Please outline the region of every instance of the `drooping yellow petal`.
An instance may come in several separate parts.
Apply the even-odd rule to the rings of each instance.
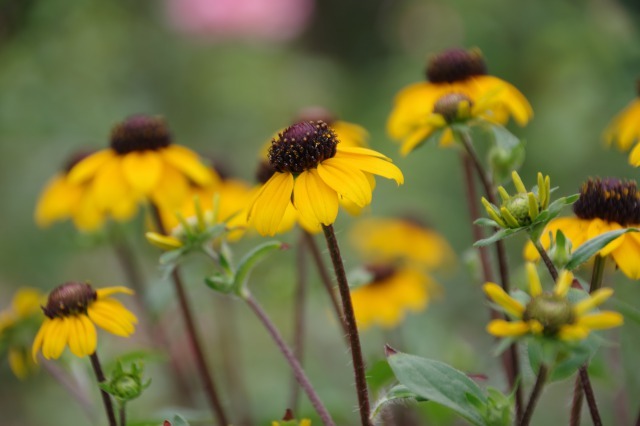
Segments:
[[[84,334],[82,342],[83,352],[85,355],[89,355],[93,354],[96,350],[97,344],[97,332],[95,327],[87,315],[82,315],[78,317],[83,325],[84,329]]]
[[[589,311],[595,308],[603,303],[612,296],[614,292],[613,289],[607,288],[600,288],[589,295],[589,296],[573,305],[573,309],[576,315],[580,316]]]
[[[144,194],[149,194],[156,186],[163,172],[163,163],[159,154],[156,151],[150,150],[145,151],[128,153],[122,157],[122,170],[125,178],[131,187],[138,192]]]
[[[305,220],[313,223],[314,220],[324,225],[328,225],[333,224],[337,216],[339,204],[338,199],[338,194],[324,182],[316,169],[311,169],[301,173],[296,179],[294,189],[294,193],[293,202],[296,209]]]
[[[164,250],[172,250],[177,249],[183,246],[183,242],[174,237],[170,236],[163,235],[153,232],[146,232],[145,235],[146,239],[152,244]]]
[[[520,321],[511,322],[503,320],[492,320],[487,326],[487,331],[491,334],[495,336],[502,337],[517,337],[526,334],[530,331],[530,327],[526,322]]]
[[[18,379],[23,380],[28,376],[29,372],[29,368],[28,364],[30,361],[27,354],[26,358],[22,350],[12,347],[8,350],[8,359],[10,368],[14,374]]]
[[[555,294],[562,296],[566,296],[567,293],[573,281],[573,275],[570,271],[562,270],[559,274],[554,290]]]
[[[611,254],[616,264],[626,276],[633,280],[640,280],[640,237],[635,233],[623,234],[623,241],[618,248],[614,250]]]
[[[500,306],[509,314],[517,318],[521,318],[526,308],[521,303],[514,299],[505,292],[502,287],[494,283],[486,283],[483,287],[484,291],[491,300]]]
[[[334,158],[345,159],[349,161],[354,168],[390,179],[393,179],[399,185],[404,183],[404,178],[402,173],[399,168],[392,163],[387,157],[375,151],[364,148],[347,147],[341,148],[338,146],[337,152]]]
[[[129,295],[133,295],[135,292],[131,289],[127,287],[123,286],[116,286],[112,287],[108,287],[99,289],[96,289],[97,299],[103,299],[113,294],[120,293]]]
[[[294,177],[289,173],[282,173],[276,172],[262,187],[249,210],[249,216],[248,218],[262,236],[273,236],[276,232],[287,208],[291,202],[291,198],[294,186]]]
[[[167,162],[177,169],[183,174],[187,176],[198,185],[205,186],[219,181],[219,177],[210,169],[203,164],[197,154],[191,150],[183,146],[173,144],[159,151],[159,152]]]
[[[96,204],[101,208],[109,210],[116,204],[129,197],[133,191],[127,180],[126,180],[122,171],[121,157],[113,157],[103,163],[91,186],[92,196]]]
[[[84,351],[84,327],[82,323],[79,319],[79,315],[65,318],[69,323],[69,335],[68,342],[70,351],[75,355],[79,357],[85,356]]]
[[[51,319],[45,318],[38,331],[34,339],[32,346],[32,357],[35,363],[37,360],[37,355],[39,351],[43,348],[44,337],[48,334],[48,329],[51,325]]]
[[[372,193],[368,180],[363,172],[355,168],[348,162],[334,157],[320,163],[317,168],[318,174],[327,185],[337,193],[345,197],[359,206],[363,207],[371,203]]]
[[[578,325],[562,325],[558,333],[558,337],[562,340],[569,341],[581,340],[586,338],[589,334],[589,329]]]
[[[91,321],[93,321],[96,325],[113,334],[124,337],[130,336],[134,331],[134,327],[132,323],[125,318],[123,318],[112,310],[105,306],[104,300],[98,300],[91,305],[88,309],[88,315]]]
[[[97,152],[83,159],[79,162],[69,171],[68,176],[69,181],[74,184],[79,184],[94,178],[102,172],[100,169],[108,162],[117,156],[114,151],[110,149],[106,149]]]
[[[620,313],[611,311],[603,311],[601,312],[580,316],[577,321],[577,325],[593,330],[598,330],[611,328],[623,325],[624,319]]]
[[[614,230],[622,229],[622,226],[617,223],[613,222],[606,222],[600,219],[596,218],[592,219],[587,229],[587,238],[590,239],[594,238],[604,233]],[[602,257],[609,255],[612,251],[616,249],[621,245],[623,241],[624,235],[622,235],[613,241],[608,244],[599,251],[599,253]]]
[[[539,276],[536,269],[535,264],[528,262],[526,265],[528,279],[530,290],[530,295],[533,297],[540,295],[543,291]]]
[[[47,330],[47,334],[44,338],[43,347],[43,354],[46,359],[55,359],[59,358],[68,342],[69,334],[69,323],[67,318],[53,318]]]
[[[330,126],[335,132],[342,146],[355,146],[366,147],[368,144],[369,134],[367,130],[356,124],[340,120],[336,120],[331,123]]]
[[[400,150],[401,156],[406,156],[425,141],[435,130],[433,127],[434,126],[426,125],[418,128],[407,136],[403,141]]]
[[[640,144],[637,144],[630,153],[629,156],[629,164],[636,167],[640,166]]]
[[[78,201],[72,214],[73,223],[80,231],[89,232],[99,229],[103,224],[106,218],[104,213],[98,207],[94,200],[90,191],[84,190]]]
[[[165,164],[161,177],[151,195],[152,202],[157,206],[173,211],[177,211],[182,207],[189,197],[190,188],[187,178],[173,166]]]
[[[37,203],[34,217],[38,226],[45,227],[58,220],[65,219],[71,216],[74,208],[83,193],[80,185],[70,184],[64,175],[60,174],[50,180],[45,187],[40,196]]]

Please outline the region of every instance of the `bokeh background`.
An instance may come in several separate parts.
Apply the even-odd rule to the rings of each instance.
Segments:
[[[640,7],[637,2],[609,0],[515,2],[507,0],[396,0],[181,0],[143,1],[1,0],[0,13],[0,309],[7,306],[16,287],[27,285],[47,290],[67,280],[90,280],[99,287],[123,283],[123,277],[105,236],[79,236],[68,222],[41,231],[31,219],[39,191],[75,149],[105,147],[111,125],[133,113],[162,114],[168,119],[178,142],[213,157],[234,175],[252,181],[260,146],[278,129],[288,124],[302,106],[324,105],[343,119],[361,124],[370,131],[372,147],[392,157],[405,173],[405,186],[380,181],[370,211],[376,215],[413,214],[422,217],[449,240],[459,257],[456,266],[438,277],[444,292],[423,314],[409,316],[400,332],[366,331],[361,335],[370,366],[383,358],[383,343],[391,342],[403,350],[448,362],[465,371],[488,375],[487,384],[503,387],[502,377],[493,354],[494,342],[483,330],[488,316],[478,280],[468,266],[473,263],[469,214],[464,200],[459,153],[426,145],[405,159],[385,134],[385,122],[397,90],[422,78],[427,56],[448,47],[479,47],[485,54],[491,73],[515,84],[532,103],[536,118],[525,128],[511,129],[527,142],[527,156],[520,175],[531,184],[538,170],[550,174],[559,194],[571,195],[588,176],[638,176],[622,153],[605,148],[600,135],[611,117],[635,96],[635,82],[640,73]],[[275,346],[246,308],[235,301],[219,298],[201,284],[204,264],[194,261],[188,283],[226,403],[232,408],[225,391],[223,330],[238,337],[242,349],[230,361],[245,378],[250,398],[239,405],[261,426],[282,416],[289,397],[290,375]],[[5,359],[0,360],[0,424],[13,426],[105,424],[87,361],[67,356],[57,362],[84,382],[100,416],[93,423],[80,408],[45,372],[21,382],[11,374]],[[305,363],[308,373],[340,425],[356,424],[350,360],[316,275],[312,274]],[[639,325],[628,319],[595,360],[594,384],[606,424],[622,424],[637,414],[640,379],[637,362]],[[208,413],[195,378],[193,395],[185,402],[176,400],[171,382],[164,377],[163,360],[151,355],[146,364],[152,387],[130,406],[130,421],[158,420],[177,412],[206,424]],[[251,285],[287,337],[291,335],[295,250],[277,254],[259,268]],[[155,307],[163,315],[176,346],[186,346],[171,287],[156,268],[158,252],[143,241],[143,218],[124,227],[144,269]],[[533,424],[567,424],[572,380],[548,386]],[[149,349],[144,335],[127,340],[101,334],[100,352],[107,363],[125,352]],[[639,307],[639,286],[611,270],[606,279],[614,281],[618,298]],[[348,269],[359,265],[346,239],[352,219],[342,214],[336,224]],[[516,283],[521,283],[521,237],[507,242]],[[427,424],[456,424],[450,413],[427,406],[422,408]],[[304,397],[299,414],[316,418]],[[241,245],[240,251],[260,241],[255,237]],[[525,370],[525,383],[532,383],[532,373]],[[282,238],[295,243],[296,234]],[[185,366],[193,363],[185,352]]]

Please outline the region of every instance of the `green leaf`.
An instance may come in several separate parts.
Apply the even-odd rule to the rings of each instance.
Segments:
[[[240,295],[244,289],[249,276],[256,264],[268,254],[277,249],[281,249],[287,246],[278,241],[269,241],[256,247],[248,253],[240,260],[235,276],[233,284],[233,288],[236,294]]]
[[[487,218],[482,217],[484,218],[479,218],[474,221],[473,224],[483,226],[487,226],[492,227],[499,228],[499,226],[494,220]]]
[[[501,229],[488,238],[477,241],[473,244],[475,247],[486,246],[494,243],[498,241],[509,237],[527,228],[522,226],[521,228],[505,229]]]
[[[532,370],[537,372],[541,364],[549,365],[551,369],[548,379],[550,381],[558,381],[563,380],[573,375],[580,367],[586,363],[594,356],[600,345],[600,338],[593,333],[589,337],[581,341],[573,343],[569,343],[554,339],[548,338],[538,338],[530,339],[527,349]]]
[[[213,290],[221,293],[226,294],[230,293],[234,288],[233,286],[234,282],[234,277],[221,273],[215,273],[209,277],[205,277],[205,284]]]
[[[566,266],[566,269],[573,270],[590,259],[594,255],[608,244],[623,234],[630,232],[637,232],[640,230],[636,228],[625,228],[604,233],[585,242],[575,250]]]
[[[386,359],[382,359],[372,364],[368,369],[366,373],[367,382],[371,390],[375,391],[381,388],[394,379],[394,374]]]
[[[170,421],[171,425],[172,426],[189,426],[189,422],[181,416],[176,414]]]
[[[399,400],[411,400],[419,402],[423,402],[427,400],[410,391],[406,386],[400,385],[396,385],[387,392],[387,393],[377,400],[376,405],[373,407],[370,418],[373,419],[379,415],[382,409],[386,405],[389,403],[398,401]]]
[[[497,124],[491,123],[489,127],[492,135],[497,146],[503,149],[511,150],[517,147],[521,144],[521,140],[503,126]]]
[[[487,398],[479,387],[465,374],[444,363],[408,354],[398,352],[389,356],[388,361],[398,380],[410,391],[423,398],[450,408],[475,425],[484,426],[485,424],[482,416],[473,400],[486,404]]]

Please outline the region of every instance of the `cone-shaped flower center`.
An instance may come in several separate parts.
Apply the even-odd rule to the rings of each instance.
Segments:
[[[443,52],[431,58],[428,64],[426,74],[428,80],[433,83],[450,83],[459,81],[463,81],[472,76],[483,75],[487,74],[487,69],[486,64],[482,55],[478,50],[451,49]]]
[[[283,173],[287,172],[295,174],[314,168],[325,159],[332,158],[336,153],[336,148],[338,140],[333,130],[323,121],[308,121],[295,124],[286,129],[273,141],[269,151],[269,160],[272,167],[278,172]]]
[[[615,222],[623,226],[640,223],[640,195],[635,181],[624,181],[614,178],[607,178],[603,179],[590,179],[582,185],[579,198],[573,206],[574,213],[580,218],[585,219],[591,219],[598,218],[610,222]]]
[[[459,119],[466,118],[460,116],[461,110],[461,105],[466,102],[470,108],[472,104],[471,99],[466,95],[459,93],[449,93],[438,99],[434,105],[434,113],[442,115],[447,123],[451,123]]]
[[[119,154],[123,155],[134,151],[155,150],[168,146],[171,142],[171,135],[165,120],[161,117],[148,116],[144,115],[136,115],[128,118],[114,127],[111,132],[111,148]]]
[[[44,313],[48,318],[62,317],[79,313],[84,313],[91,302],[96,300],[97,294],[89,284],[76,282],[67,282],[53,290],[49,295],[46,306],[42,308]]]
[[[396,272],[396,267],[392,265],[388,264],[371,264],[364,267],[372,276],[372,280],[370,284],[376,285],[374,284],[380,283],[394,275]]]
[[[575,323],[575,316],[570,302],[565,298],[555,294],[549,293],[544,293],[534,297],[527,305],[523,317],[524,321],[537,320],[543,327],[543,333],[546,335],[553,335],[557,334],[562,326]]]

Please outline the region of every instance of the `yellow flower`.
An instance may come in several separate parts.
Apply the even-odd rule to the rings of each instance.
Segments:
[[[607,127],[604,133],[604,139],[608,145],[615,144],[620,151],[628,151],[634,144],[635,146],[629,155],[629,163],[636,167],[640,165],[640,144],[637,143],[640,141],[640,80],[638,80],[637,85],[638,96],[624,109],[615,117]]]
[[[573,206],[575,217],[563,217],[552,220],[543,231],[540,242],[547,249],[550,245],[549,232],[553,235],[560,229],[571,243],[574,251],[586,241],[604,233],[614,230],[633,227],[640,227],[640,195],[635,181],[624,181],[614,178],[589,180],[583,184],[580,193],[580,197]],[[602,256],[611,256],[621,271],[628,277],[634,280],[640,279],[640,234],[631,232],[622,235],[600,250],[598,254]],[[539,259],[539,255],[531,242],[525,246],[524,255],[527,260],[534,261]]]
[[[371,282],[356,288],[350,292],[355,316],[359,328],[365,329],[375,324],[385,328],[393,328],[400,324],[408,311],[419,312],[425,309],[433,293],[439,287],[432,279],[420,271],[406,267],[397,267],[390,264],[375,264],[365,267],[372,276]]]
[[[186,148],[172,143],[172,139],[164,119],[150,116],[132,116],[114,127],[111,134],[110,148],[99,151],[82,160],[69,171],[68,180],[73,184],[86,184],[97,207],[117,220],[128,220],[136,213],[138,204],[146,200],[151,202],[158,207],[171,210],[180,208],[189,196],[190,185],[205,186],[214,183],[216,178],[206,166],[201,163],[197,154]]]
[[[36,366],[29,355],[28,342],[25,340],[26,330],[30,330],[30,325],[41,316],[40,305],[43,296],[38,290],[30,288],[21,288],[15,293],[10,307],[0,313],[0,346],[6,346],[8,355],[9,366],[17,378],[24,379],[35,370]],[[28,337],[29,343],[33,334]]]
[[[603,311],[595,313],[589,312],[606,301],[613,293],[613,289],[603,288],[597,290],[577,303],[571,303],[566,297],[573,280],[573,275],[567,271],[562,271],[559,276],[553,292],[544,292],[534,264],[528,262],[527,267],[531,298],[526,305],[508,295],[500,286],[494,283],[486,283],[483,288],[488,297],[516,321],[494,320],[488,324],[487,329],[489,333],[499,337],[520,337],[526,335],[540,335],[568,341],[581,340],[587,337],[592,330],[600,330],[620,326],[623,322],[623,317],[619,313],[611,311]]]
[[[375,174],[395,180],[398,184],[402,184],[404,179],[401,171],[385,156],[371,149],[352,147],[341,147],[332,129],[323,121],[298,123],[288,128],[273,141],[269,153],[270,162],[276,171],[260,190],[249,209],[249,218],[261,235],[274,235],[277,231],[286,210],[291,202],[304,221],[314,224],[331,225],[337,217],[340,196],[360,207],[370,204],[375,183],[370,174]]]
[[[291,409],[287,409],[285,415],[281,421],[272,421],[270,426],[311,426],[311,421],[308,419],[299,420],[301,421],[296,420]]]
[[[46,306],[42,308],[46,317],[39,330],[33,342],[32,351],[33,360],[37,360],[37,355],[40,350],[46,359],[56,359],[60,357],[64,349],[68,345],[72,353],[80,358],[94,353],[97,345],[97,338],[96,325],[113,334],[124,337],[129,337],[134,331],[134,326],[137,322],[136,317],[119,302],[109,296],[116,293],[133,294],[133,291],[125,287],[111,287],[94,290],[88,283],[68,282],[54,289],[49,295]]]
[[[520,125],[526,125],[533,115],[532,108],[524,96],[512,85],[496,77],[488,75],[484,59],[478,50],[451,49],[434,56],[430,61],[427,68],[427,81],[413,84],[405,88],[396,96],[393,109],[387,123],[387,130],[391,138],[402,143],[402,153],[408,153],[428,137],[436,128],[445,126],[446,120],[433,114],[437,101],[450,93],[462,95],[470,100],[470,105],[476,105],[476,110],[469,114],[475,114],[486,120],[500,124],[505,124],[511,116]],[[445,132],[441,141],[442,146],[450,145],[453,140],[450,132]]]
[[[414,220],[397,218],[366,218],[357,222],[350,234],[350,239],[353,245],[361,254],[364,258],[375,263],[383,262],[398,263],[407,263],[422,266],[428,269],[433,269],[443,266],[452,261],[454,257],[452,249],[446,240],[435,231],[424,226]]]
[[[34,216],[38,226],[46,227],[57,221],[71,218],[76,228],[82,231],[93,231],[101,227],[105,219],[104,214],[98,209],[93,200],[87,183],[77,183],[71,182],[68,176],[70,169],[80,161],[91,154],[82,152],[73,155],[64,170],[58,173],[47,183],[38,200]]]

